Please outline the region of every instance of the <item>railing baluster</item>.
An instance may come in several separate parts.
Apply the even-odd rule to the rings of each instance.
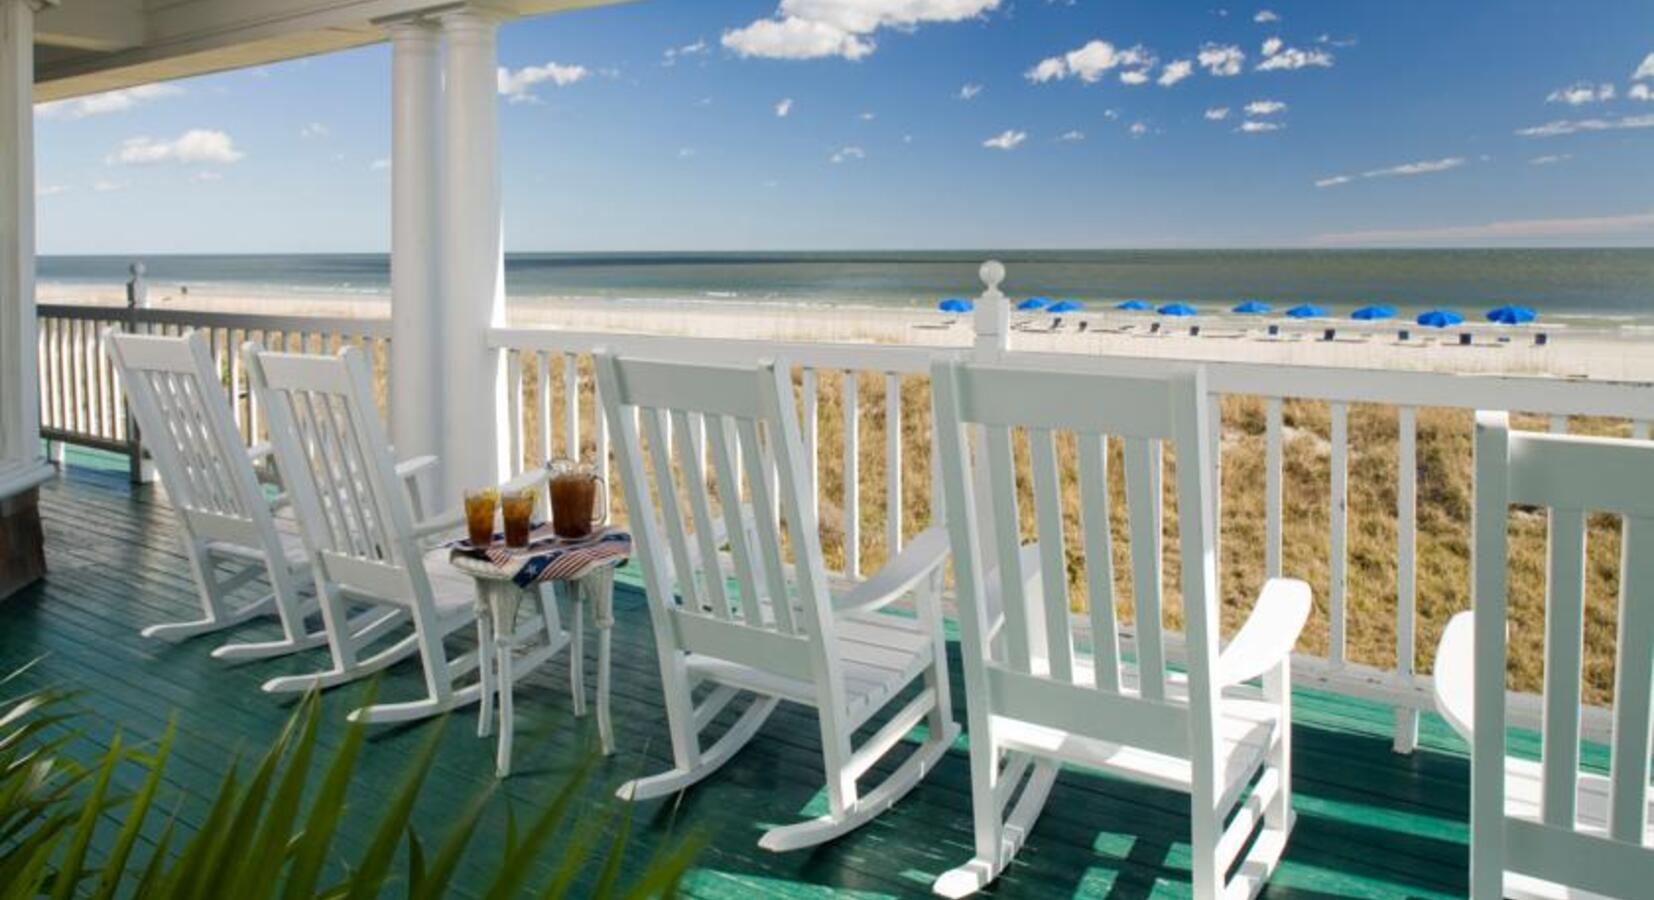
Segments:
[[[1348,406],[1343,403],[1332,403],[1331,408],[1331,481],[1330,514],[1331,520],[1329,598],[1329,659],[1336,664],[1344,664],[1347,644],[1346,631],[1347,552],[1348,442]]]
[[[513,476],[522,471],[524,454],[523,446],[525,439],[522,426],[523,418],[523,385],[522,352],[509,349],[506,353],[507,359],[508,430],[509,439],[508,450],[508,474]]]
[[[604,480],[605,488],[611,490],[613,482],[611,477],[609,453],[609,426],[603,410],[600,384],[596,381],[594,372],[594,400],[593,404],[594,418],[595,456],[600,475]]]
[[[578,371],[578,356],[573,352],[564,353],[563,381],[564,385],[565,449],[568,458],[576,460],[580,459],[580,405]]]
[[[807,367],[802,370],[802,414],[803,438],[809,483],[807,494],[809,505],[808,514],[812,522],[819,525],[819,467],[817,419],[818,406],[817,374],[815,368]]]
[[[1283,457],[1282,436],[1283,402],[1280,397],[1269,397],[1267,404],[1266,437],[1267,445],[1266,468],[1266,573],[1268,577],[1279,577],[1282,573],[1282,479]]]
[[[1211,528],[1213,555],[1216,562],[1216,589],[1219,597],[1223,597],[1222,590],[1223,561],[1222,552],[1222,506],[1223,488],[1221,459],[1223,422],[1221,394],[1213,392],[1209,398],[1209,429],[1211,446],[1212,478],[1211,496],[1212,520]]]
[[[892,558],[901,551],[903,543],[902,527],[903,517],[901,413],[901,379],[899,374],[889,373],[886,377],[886,482],[887,539],[888,556]]]
[[[845,576],[853,580],[860,578],[859,505],[859,424],[857,371],[847,370],[843,373],[842,384],[845,439],[844,444],[843,508],[845,539]]]
[[[1638,421],[1633,423],[1632,432],[1633,438],[1640,440],[1647,440],[1650,436],[1650,422],[1646,421]]]
[[[82,397],[83,389],[79,369],[79,341],[82,323],[78,320],[70,320],[65,349],[65,358],[69,387],[70,407],[66,422],[67,429],[74,432],[83,432],[82,409]]]
[[[1552,433],[1561,434],[1567,434],[1569,431],[1569,417],[1566,415],[1551,415],[1549,422],[1549,428]]]
[[[1403,406],[1399,409],[1398,484],[1398,577],[1396,634],[1397,638],[1396,667],[1397,679],[1410,684],[1414,669],[1416,594],[1416,533],[1417,519],[1416,488],[1417,474],[1416,451],[1416,408]],[[1410,754],[1417,746],[1419,717],[1416,709],[1399,707],[1395,711],[1394,751]]]
[[[553,424],[552,381],[550,375],[553,357],[549,352],[541,351],[536,354],[537,370],[537,417],[539,421],[539,448],[544,461],[549,461],[557,457],[552,444],[553,438]]]

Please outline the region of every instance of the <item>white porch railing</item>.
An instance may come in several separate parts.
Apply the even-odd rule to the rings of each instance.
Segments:
[[[1630,433],[1646,439],[1654,413],[1654,385],[1510,376],[1464,375],[1220,362],[1206,364],[1214,417],[1221,423],[1227,398],[1258,398],[1264,411],[1262,481],[1244,487],[1263,493],[1263,544],[1229,547],[1222,554],[1259,553],[1267,576],[1284,572],[1287,403],[1324,404],[1330,420],[1327,438],[1330,476],[1324,484],[1329,518],[1324,624],[1325,653],[1298,655],[1293,672],[1301,683],[1395,707],[1395,749],[1409,752],[1417,741],[1418,712],[1433,708],[1430,678],[1419,670],[1433,648],[1421,646],[1417,595],[1419,556],[1419,413],[1423,410],[1509,409],[1545,417],[1553,429],[1568,429],[1570,417],[1604,417],[1629,424]],[[856,579],[928,522],[936,508],[933,447],[925,429],[900,427],[904,392],[928,392],[928,368],[935,354],[972,351],[913,346],[801,343],[498,327],[489,332],[489,345],[505,356],[508,388],[504,401],[510,457],[516,466],[564,454],[596,458],[609,476],[609,444],[589,363],[592,349],[728,365],[751,365],[770,357],[797,366],[805,443],[814,467],[816,512],[830,556],[838,560],[841,577]],[[377,362],[387,360],[388,322],[54,306],[41,306],[41,379],[47,438],[132,452],[136,445],[96,336],[109,324],[163,333],[207,329],[245,435],[255,441],[262,430],[233,349],[248,336],[291,349],[332,350],[348,341],[370,347]],[[1351,409],[1371,405],[1397,409],[1394,496],[1395,572],[1393,584],[1361,583],[1362,592],[1395,597],[1393,665],[1351,658],[1349,634],[1375,624],[1352,621],[1350,501],[1352,490]],[[1190,364],[1170,360],[1012,351],[1005,359],[1059,368],[1144,374]],[[1534,694],[1511,694],[1512,723],[1537,728],[1541,710]],[[1608,731],[1608,711],[1592,706],[1584,714],[1585,737],[1601,741]],[[1222,428],[1214,427],[1214,464],[1223,467]],[[1294,492],[1324,489],[1322,484],[1293,483]],[[835,456],[840,465],[823,468],[820,463]]]

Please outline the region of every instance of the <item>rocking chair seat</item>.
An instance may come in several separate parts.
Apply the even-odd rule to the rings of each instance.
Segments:
[[[846,712],[856,728],[923,672],[932,660],[931,638],[918,619],[887,613],[844,614],[837,618],[835,638],[846,689]],[[692,674],[742,689],[777,695],[790,700],[813,705],[818,692],[809,682],[783,678],[732,661],[691,653],[685,660]]]
[[[298,530],[299,526],[291,516],[275,516],[274,523],[277,537],[284,557],[290,569],[299,570],[309,566],[309,556]],[[217,540],[208,542],[207,550],[215,556],[241,560],[262,561],[264,556],[261,550],[230,541]]]

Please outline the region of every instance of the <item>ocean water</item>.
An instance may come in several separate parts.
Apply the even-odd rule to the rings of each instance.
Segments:
[[[1543,319],[1602,327],[1654,329],[1654,248],[1636,249],[1295,250],[993,251],[928,252],[507,254],[506,281],[509,302],[526,304],[565,301],[680,303],[750,302],[820,306],[933,307],[943,296],[973,296],[982,290],[976,272],[982,259],[999,258],[1009,271],[1003,290],[1013,296],[1073,297],[1098,310],[1126,298],[1187,302],[1216,313],[1250,297],[1282,306],[1307,302],[1321,304],[1339,316],[1368,303],[1388,303],[1407,313],[1445,306],[1479,319],[1479,311],[1506,302],[1538,308]],[[338,297],[352,300],[389,295],[389,262],[385,254],[144,256],[152,291],[172,295],[185,284],[193,295]],[[38,278],[45,286],[98,286],[118,295],[132,256],[45,256],[39,260]]]

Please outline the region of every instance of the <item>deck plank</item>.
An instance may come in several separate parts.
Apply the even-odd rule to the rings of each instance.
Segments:
[[[128,489],[123,473],[73,465],[41,491],[51,575],[0,608],[0,669],[45,657],[21,682],[26,688],[53,684],[76,688],[92,725],[72,746],[87,758],[105,748],[116,726],[127,741],[155,738],[174,717],[180,732],[165,786],[185,828],[199,826],[212,791],[237,753],[247,765],[280,730],[292,703],[258,691],[265,678],[320,667],[324,653],[231,667],[207,656],[219,639],[205,638],[174,647],[138,638],[140,626],[192,613],[196,603],[171,510],[154,488]],[[968,760],[963,739],[929,778],[896,808],[845,839],[811,853],[771,854],[755,846],[763,827],[816,813],[824,803],[815,717],[803,708],[783,704],[751,745],[714,778],[678,799],[642,804],[635,810],[634,865],[677,830],[700,829],[711,841],[685,886],[690,897],[925,896],[934,876],[971,855]],[[1295,803],[1300,823],[1268,896],[1448,897],[1465,893],[1468,787],[1464,748],[1439,719],[1426,715],[1420,751],[1408,757],[1391,753],[1386,707],[1315,691],[1295,691]],[[1025,849],[993,890],[997,896],[1188,896],[1187,803],[1179,795],[1081,771],[1064,771]],[[500,785],[458,883],[476,885],[490,871],[503,838],[507,803],[521,818],[546,802],[564,775],[594,744],[594,723],[571,716],[567,667],[560,659],[518,688],[518,774]],[[619,753],[602,763],[580,802],[594,813],[607,809],[614,784],[670,764],[647,611],[636,588],[621,587],[616,603],[614,719]],[[467,799],[492,786],[492,742],[476,739],[470,710],[448,720],[433,773],[415,815],[428,844]],[[430,732],[428,723],[374,730],[353,788],[346,820],[362,821],[396,789],[404,762]],[[323,752],[340,744],[343,714],[358,702],[362,689],[353,685],[324,695]],[[387,674],[382,696],[410,696],[420,688],[415,667],[403,664]],[[356,855],[367,838],[348,826],[341,834],[341,852]],[[533,867],[544,876],[559,864],[555,844]],[[253,623],[237,631],[238,638],[275,634],[273,625]],[[958,643],[949,641],[950,666],[959,677]],[[588,642],[588,684],[595,666],[595,642]],[[720,718],[725,727],[739,712],[738,703]],[[882,762],[869,779],[890,771],[895,762]]]

